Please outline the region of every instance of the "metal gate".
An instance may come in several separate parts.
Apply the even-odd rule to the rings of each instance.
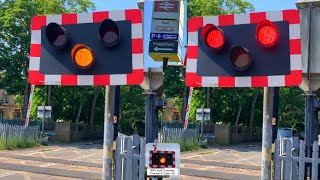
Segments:
[[[119,136],[116,141],[115,162],[114,175],[114,179],[117,180],[145,180],[145,149],[146,143],[144,138],[140,138],[137,134],[132,136]]]
[[[303,180],[305,179],[318,180],[318,167],[320,162],[319,155],[319,146],[316,140],[313,144],[312,158],[305,157],[305,153],[306,147],[304,141],[297,142],[292,139],[286,139],[282,140],[278,138],[275,142],[274,166],[274,180]],[[306,174],[306,168],[311,168],[311,173]]]

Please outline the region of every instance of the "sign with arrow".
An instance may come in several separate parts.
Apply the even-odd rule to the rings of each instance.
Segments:
[[[164,58],[168,58],[170,62],[180,62],[180,59],[178,55],[181,48],[180,44],[176,41],[154,40],[152,41],[150,41],[149,48],[149,55],[156,61],[163,61]]]
[[[155,53],[153,52],[160,53],[169,53],[173,54],[177,53],[178,46],[178,42],[176,41],[151,41],[149,45],[149,53]]]

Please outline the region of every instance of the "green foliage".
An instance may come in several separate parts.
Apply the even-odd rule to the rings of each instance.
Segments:
[[[291,88],[281,88],[280,91],[280,104],[279,102],[280,109],[279,113],[280,117],[279,126],[282,127],[293,127],[297,129],[297,130],[302,129],[301,126],[304,126],[304,109],[305,101],[303,96],[302,95],[303,92],[298,87],[295,87]]]
[[[31,36],[31,20],[33,16],[40,15],[71,13],[90,11],[95,9],[94,4],[89,0],[4,0],[0,2],[0,71],[2,72],[0,82],[0,89],[4,89],[11,95],[15,95],[19,94],[24,96],[23,100],[27,100],[29,88],[28,77],[29,56]],[[24,110],[26,109],[27,103],[26,101],[23,104]]]
[[[21,108],[23,105],[23,96],[21,94],[17,94],[14,96],[14,100],[16,104],[16,107]]]
[[[164,93],[166,98],[169,98],[182,97],[183,90],[184,86],[185,86],[180,74],[181,74],[181,69],[177,67],[167,67],[164,74],[164,81],[163,79],[164,87]]]
[[[252,4],[245,0],[188,0],[188,17],[205,16],[211,15],[232,14],[244,13],[249,11],[253,11],[254,9],[253,5]]]
[[[141,87],[137,86],[122,86],[121,89],[121,113],[120,124],[120,128],[122,132],[127,132],[127,134],[131,134],[135,133],[142,134],[142,131],[144,131],[144,127],[145,113],[145,95],[143,94],[143,90]]]
[[[195,140],[189,139],[182,139],[179,141],[169,141],[165,143],[176,143],[180,145],[180,148],[181,152],[187,151],[191,151],[201,149],[201,148],[198,142],[193,141]]]

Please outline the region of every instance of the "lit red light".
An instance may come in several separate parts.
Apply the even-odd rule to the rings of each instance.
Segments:
[[[257,25],[256,34],[257,39],[260,45],[264,47],[273,47],[277,43],[279,39],[279,35],[277,27],[271,22],[267,20],[263,20]]]
[[[202,37],[206,44],[210,47],[218,50],[222,49],[225,43],[225,39],[223,31],[217,27],[211,24],[209,24],[205,26],[202,31]]]
[[[222,32],[220,30],[216,29],[211,31],[207,34],[207,36],[206,41],[208,45],[209,46],[216,49],[222,48],[224,44],[224,36]]]

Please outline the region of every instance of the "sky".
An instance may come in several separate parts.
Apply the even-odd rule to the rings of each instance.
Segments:
[[[257,12],[258,11],[269,11],[276,10],[289,9],[296,8],[295,3],[298,0],[248,0],[249,2],[253,4]],[[137,8],[137,0],[93,0],[93,1],[96,5],[98,11],[103,10],[118,10],[132,8]]]
[[[271,11],[289,9],[296,9],[295,3],[299,0],[246,0],[251,3],[252,3],[255,9],[255,12],[266,11]],[[98,11],[107,11],[116,10],[133,9],[138,8],[137,4],[138,0],[91,0],[95,3],[97,12]],[[145,17],[144,21],[145,27],[145,34],[149,34],[150,32],[152,12],[152,0],[145,0]],[[163,65],[160,63],[156,63],[149,57],[148,52],[149,51],[145,51],[145,67],[160,67]],[[149,44],[149,36],[145,36],[144,49],[148,49]],[[186,45],[186,36],[183,43],[183,45]],[[182,54],[186,53],[185,52],[184,50]],[[181,56],[184,57],[184,55]]]

